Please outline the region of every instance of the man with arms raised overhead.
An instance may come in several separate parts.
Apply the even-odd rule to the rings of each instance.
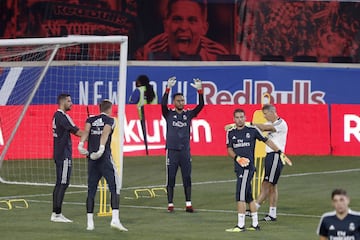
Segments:
[[[179,166],[181,169],[182,177],[186,203],[186,212],[194,212],[191,201],[191,171],[192,167],[191,163],[190,144],[190,132],[191,120],[199,114],[204,105],[204,100],[201,79],[194,79],[194,83],[190,85],[197,89],[199,104],[192,110],[184,110],[185,99],[182,93],[175,93],[173,96],[173,103],[175,107],[174,109],[170,109],[167,107],[168,97],[170,90],[176,83],[176,77],[168,78],[168,81],[166,89],[162,99],[162,114],[166,121],[166,160],[167,182],[168,212],[174,212],[174,205],[173,200],[176,175]]]

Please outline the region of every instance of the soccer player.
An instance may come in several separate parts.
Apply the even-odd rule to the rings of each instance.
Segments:
[[[352,240],[360,239],[360,212],[352,211],[349,207],[350,200],[347,193],[344,189],[336,189],[332,191],[331,197],[332,201],[332,206],[334,207],[335,211],[324,213],[321,218],[319,225],[317,229],[317,233],[320,237],[320,240],[333,239],[354,239]]]
[[[138,60],[148,60],[151,55],[156,59],[160,55],[162,60],[174,60],[181,59],[182,56],[196,56],[203,61],[212,61],[216,60],[217,55],[225,55],[229,53],[222,45],[206,37],[207,29],[208,31],[207,12],[206,0],[170,0],[168,3],[166,17],[163,24],[164,26],[164,33],[157,35],[136,52],[135,57]]]
[[[65,217],[62,213],[62,205],[66,189],[68,188],[70,181],[71,172],[72,168],[72,143],[70,133],[80,137],[83,133],[74,123],[71,118],[66,112],[71,110],[72,105],[71,96],[68,94],[60,94],[57,99],[58,105],[58,109],[54,114],[52,122],[53,140],[54,138],[53,147],[53,157],[55,162],[56,168],[56,183],[53,192],[53,211],[50,220],[53,222],[61,222],[66,223],[73,221]]]
[[[120,223],[119,212],[119,196],[120,192],[119,177],[115,164],[112,158],[111,149],[111,140],[113,131],[115,127],[115,120],[110,116],[112,112],[112,103],[108,100],[103,100],[99,105],[101,114],[90,117],[86,120],[84,134],[81,138],[78,149],[81,154],[88,155],[88,193],[86,205],[87,209],[87,230],[94,230],[94,224],[93,217],[95,197],[99,180],[103,177],[106,179],[111,195],[112,219],[110,225],[111,227],[121,231],[129,231]],[[84,143],[88,138],[88,150],[84,149]]]
[[[256,201],[257,211],[265,199],[269,196],[269,211],[267,215],[263,218],[263,221],[276,221],[277,216],[278,189],[277,185],[280,175],[284,165],[280,158],[280,154],[272,149],[266,145],[265,169],[265,173],[261,188],[260,193]],[[267,136],[270,139],[279,147],[282,152],[285,152],[285,148],[286,144],[288,128],[286,121],[278,116],[275,106],[270,104],[266,104],[261,108],[265,118],[268,122],[264,124],[253,124],[257,127],[262,131],[269,132]]]
[[[234,161],[235,172],[237,177],[236,194],[238,217],[238,223],[234,228],[226,229],[227,232],[241,232],[247,230],[255,231],[260,229],[258,222],[258,216],[255,203],[252,196],[251,183],[255,170],[254,161],[254,152],[256,140],[262,141],[272,149],[282,154],[280,150],[271,140],[264,136],[258,128],[254,126],[246,126],[245,123],[246,119],[244,110],[240,109],[235,109],[233,115],[234,117],[235,127],[227,131],[226,143],[228,154]],[[252,224],[249,228],[245,228],[245,218],[246,204],[249,204],[252,220]]]
[[[170,77],[168,80],[166,89],[162,99],[162,114],[166,121],[167,128],[166,137],[166,160],[167,184],[168,212],[174,212],[174,205],[173,200],[175,183],[178,167],[180,166],[181,170],[186,203],[186,212],[194,212],[191,201],[191,170],[190,137],[190,130],[191,120],[199,114],[204,105],[204,100],[202,88],[202,84],[200,79],[195,79],[191,86],[197,89],[199,104],[192,110],[184,110],[184,105],[185,103],[183,93],[175,93],[173,96],[173,103],[175,107],[174,109],[168,109],[167,105],[170,89],[176,84],[176,77]]]

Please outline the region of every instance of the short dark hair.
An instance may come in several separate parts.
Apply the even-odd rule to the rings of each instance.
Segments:
[[[171,15],[172,9],[172,5],[177,2],[181,1],[185,1],[197,3],[200,7],[201,8],[201,12],[205,20],[207,19],[207,0],[169,0],[168,3],[167,7],[167,11],[166,18],[167,18]]]
[[[99,105],[100,111],[100,112],[104,112],[108,110],[112,107],[112,102],[110,100],[106,99],[104,99],[104,101],[103,99]]]
[[[236,113],[244,113],[245,116],[245,111],[243,109],[237,108],[239,109],[235,109],[233,113],[234,117]]]
[[[175,98],[175,97],[179,96],[183,96],[183,97],[185,96],[181,93],[180,92],[173,94],[172,98],[174,102]]]
[[[64,93],[62,93],[58,95],[57,99],[57,103],[60,104],[61,101],[66,100],[67,97],[70,97],[70,94]]]
[[[268,111],[272,111],[276,112],[276,109],[274,105],[270,104],[264,104],[262,108],[262,111],[267,110]]]
[[[334,189],[331,194],[331,199],[333,199],[335,195],[340,195],[347,196],[347,194],[346,190],[339,188],[335,189]]]

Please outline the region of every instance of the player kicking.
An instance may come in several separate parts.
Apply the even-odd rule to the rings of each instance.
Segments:
[[[72,105],[71,96],[68,94],[60,94],[57,99],[58,103],[58,110],[54,114],[52,122],[53,139],[53,157],[55,162],[56,168],[56,183],[53,192],[53,211],[50,220],[53,222],[57,222],[68,223],[73,221],[65,217],[62,213],[62,205],[66,189],[68,188],[70,181],[71,172],[72,168],[72,145],[70,133],[80,137],[83,133],[74,123],[71,118],[66,112],[71,110]]]
[[[320,237],[320,240],[333,239],[340,239],[355,240],[360,239],[360,212],[352,211],[349,207],[350,200],[347,193],[344,189],[334,189],[331,195],[332,203],[335,211],[326,213],[322,215],[319,225],[317,229],[317,233]]]
[[[115,127],[115,120],[110,116],[112,112],[112,103],[108,100],[103,100],[100,104],[100,115],[89,117],[86,121],[84,134],[81,138],[78,148],[79,152],[84,155],[88,155],[88,193],[86,205],[87,209],[87,230],[94,230],[94,224],[93,217],[95,197],[99,180],[103,177],[106,179],[111,195],[112,219],[110,225],[111,227],[121,231],[129,231],[120,223],[119,212],[119,195],[120,193],[119,178],[114,161],[113,161],[110,147],[111,143],[112,134]],[[84,143],[88,138],[88,150],[84,149]]]
[[[262,219],[265,221],[276,221],[277,217],[277,212],[278,190],[277,184],[282,170],[285,163],[285,161],[283,162],[278,152],[274,152],[270,147],[266,146],[265,169],[265,173],[261,188],[260,194],[257,198],[256,203],[257,211],[265,199],[269,196],[269,211],[267,215]],[[270,104],[266,104],[261,108],[265,118],[268,122],[264,124],[253,124],[257,127],[262,131],[266,131],[270,133],[266,136],[270,139],[284,152],[285,150],[288,128],[286,121],[277,115],[276,108]],[[287,164],[291,165],[291,162],[287,162]]]
[[[237,177],[236,192],[236,196],[238,216],[238,222],[236,226],[225,231],[230,232],[241,232],[246,230],[255,231],[260,230],[260,227],[258,223],[258,216],[255,203],[252,196],[251,180],[252,180],[255,170],[254,161],[254,152],[256,141],[257,140],[263,141],[267,145],[274,150],[284,155],[276,145],[271,140],[264,136],[258,128],[254,126],[245,126],[245,121],[246,119],[244,110],[240,109],[236,109],[233,114],[234,118],[235,126],[227,131],[226,143],[228,154],[234,161],[235,172]],[[246,204],[249,204],[252,220],[252,224],[249,228],[245,228],[245,220]]]
[[[194,79],[194,83],[190,85],[196,88],[199,96],[199,104],[192,110],[184,110],[184,103],[185,103],[183,94],[177,93],[173,95],[173,103],[176,109],[168,109],[167,105],[170,89],[176,84],[176,78],[174,77],[168,79],[167,87],[162,99],[162,114],[165,119],[167,124],[166,141],[166,160],[167,184],[168,212],[173,212],[174,208],[173,199],[176,175],[179,165],[181,170],[186,203],[186,212],[194,212],[191,201],[191,165],[190,142],[190,130],[191,120],[198,115],[204,105],[204,101],[202,89],[202,84],[200,79]]]

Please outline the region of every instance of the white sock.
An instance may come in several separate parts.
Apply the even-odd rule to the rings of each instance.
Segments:
[[[258,227],[258,216],[257,212],[253,212],[252,214],[251,212],[252,222],[252,226],[256,227],[257,225]]]
[[[91,225],[89,226],[94,225],[93,218],[93,213],[87,213],[87,225]]]
[[[192,205],[191,201],[186,201],[186,207],[188,207],[192,206]]]
[[[172,203],[168,203],[168,207],[174,207],[174,204]]]
[[[119,221],[119,210],[117,209],[113,209],[112,212],[112,222],[115,221]]]
[[[276,218],[277,214],[277,208],[275,207],[269,207],[269,216],[274,217],[272,218]]]
[[[257,211],[261,206],[259,203],[255,202],[256,208]]]
[[[241,228],[245,226],[245,214],[238,213],[238,224],[237,225]]]

